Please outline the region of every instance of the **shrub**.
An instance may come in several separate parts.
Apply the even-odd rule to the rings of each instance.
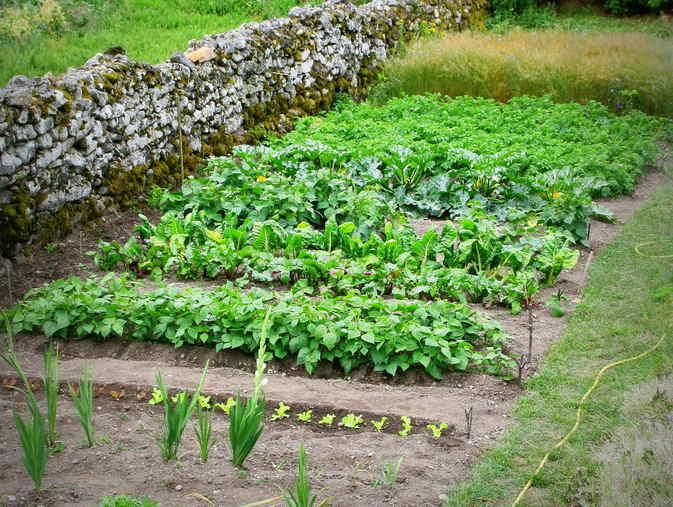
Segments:
[[[658,11],[673,8],[673,2],[670,0],[605,0],[605,8],[616,14],[631,14],[652,11]]]

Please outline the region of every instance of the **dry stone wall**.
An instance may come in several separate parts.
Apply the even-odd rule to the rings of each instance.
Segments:
[[[0,256],[13,257],[24,245],[39,241],[50,241],[70,231],[73,224],[93,219],[113,205],[127,206],[152,185],[174,185],[208,156],[225,154],[236,144],[254,142],[269,131],[283,132],[291,128],[293,118],[317,112],[330,106],[337,92],[362,95],[377,75],[379,67],[403,37],[430,28],[459,30],[482,19],[488,0],[376,0],[360,7],[343,1],[330,0],[318,7],[294,8],[287,18],[247,24],[236,30],[190,42],[188,51],[176,54],[167,62],[155,65],[134,61],[123,55],[98,54],[82,66],[57,77],[50,75],[32,79],[17,75],[0,93]]]

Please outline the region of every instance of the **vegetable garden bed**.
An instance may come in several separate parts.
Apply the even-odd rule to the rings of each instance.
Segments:
[[[372,419],[387,416],[398,425],[407,406],[412,420],[444,422],[455,429],[445,437],[465,439],[445,457],[439,456],[416,435],[410,454],[432,456],[436,467],[455,467],[455,479],[463,476],[480,445],[502,429],[510,401],[516,396],[517,360],[528,353],[529,373],[542,352],[539,344],[557,337],[564,321],[551,318],[541,303],[555,294],[560,314],[578,299],[590,254],[584,247],[601,242],[617,219],[625,219],[657,182],[656,172],[632,198],[597,204],[595,200],[633,191],[645,166],[655,163],[657,137],[670,132],[664,122],[636,113],[616,117],[601,106],[555,105],[546,99],[519,98],[508,105],[468,98],[408,97],[379,108],[344,103],[326,117],[305,120],[294,133],[267,146],[238,148],[229,158],[212,159],[202,176],[185,181],[180,192],[156,190],[150,199],[161,215],[141,218],[128,240],[101,241],[89,258],[102,273],[56,281],[32,291],[8,314],[16,331],[81,341],[82,355],[96,355],[95,339],[108,351],[129,339],[144,353],[162,346],[163,369],[169,368],[164,345],[141,345],[159,342],[176,346],[179,364],[199,346],[251,355],[257,351],[263,316],[269,311],[267,358],[278,386],[270,399],[274,408],[282,401],[318,415],[360,410]],[[151,373],[152,364],[130,356],[125,361],[98,359],[101,374]],[[226,395],[252,380],[239,365],[221,378],[213,395]],[[331,457],[308,424],[300,432],[311,454],[323,453],[320,466],[329,466]],[[358,452],[375,454],[381,444],[395,449],[394,434],[376,435],[371,445],[358,435]],[[99,395],[126,404],[139,390],[118,397],[126,384],[122,381]],[[475,434],[466,437],[461,416],[476,406]],[[413,499],[404,492],[407,504],[437,503],[439,492],[432,490]],[[526,348],[528,319],[535,321],[537,342],[532,358]],[[172,484],[142,489],[175,503]],[[313,378],[327,364],[331,375],[359,377],[364,382]],[[370,477],[363,500],[377,505],[375,480]],[[352,475],[335,485],[326,475],[321,481],[344,495]],[[83,235],[63,247],[82,256]],[[394,385],[421,372],[417,379],[429,387]],[[307,377],[286,376],[289,363],[296,363]],[[264,463],[261,467],[261,480],[280,480]],[[288,446],[273,453],[293,456],[297,437]],[[192,372],[173,387],[189,390]],[[564,295],[558,291],[558,280],[574,286]],[[378,465],[368,454],[366,470],[371,475]],[[35,363],[36,351],[27,347],[26,362]],[[419,236],[419,224],[427,218],[434,220]],[[80,363],[71,355],[62,362],[72,368]],[[209,488],[202,480],[185,478],[199,488]],[[188,464],[189,473],[197,475],[198,464]],[[279,439],[281,430],[274,429],[268,438]],[[142,446],[134,436],[131,446]],[[10,407],[11,396],[1,402]]]

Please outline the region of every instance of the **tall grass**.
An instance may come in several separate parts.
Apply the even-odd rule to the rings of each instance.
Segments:
[[[42,75],[48,72],[59,74],[71,67],[79,66],[92,56],[113,46],[123,46],[128,56],[136,60],[157,63],[165,60],[176,51],[185,49],[189,40],[201,38],[205,34],[213,34],[228,31],[245,22],[283,16],[294,6],[300,4],[301,0],[178,0],[171,2],[160,0],[122,0],[118,1],[89,0],[77,3],[92,5],[87,15],[76,23],[71,23],[55,31],[29,30],[30,36],[14,39],[0,37],[0,86],[4,86],[13,75],[22,74],[30,77]],[[0,8],[0,17],[7,18],[7,12]],[[67,2],[60,0],[64,7]]]
[[[654,115],[673,116],[673,44],[668,40],[641,33],[617,33],[541,31],[537,32],[514,30],[502,35],[468,32],[448,35],[440,39],[421,41],[411,46],[403,57],[390,61],[385,69],[386,80],[373,91],[372,99],[379,102],[404,94],[441,93],[451,96],[469,95],[487,97],[502,101],[521,95],[550,95],[557,102],[583,102],[594,100],[604,103],[618,111],[634,107]]]

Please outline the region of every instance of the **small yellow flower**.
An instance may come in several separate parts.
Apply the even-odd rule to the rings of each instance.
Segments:
[[[261,175],[257,177],[257,182],[258,182],[262,183],[267,181],[269,179],[266,177]]]
[[[562,195],[562,193],[558,192],[553,192],[551,195],[552,198],[555,199],[560,198]]]

